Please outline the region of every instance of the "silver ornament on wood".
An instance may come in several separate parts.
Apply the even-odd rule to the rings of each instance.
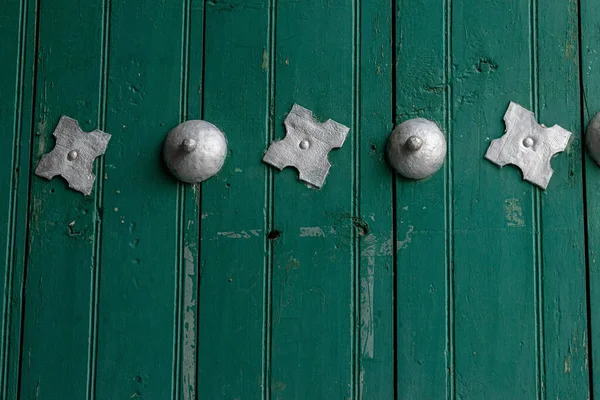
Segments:
[[[223,166],[227,153],[227,142],[224,133],[211,123],[200,120],[190,120],[179,125],[170,131],[163,145],[163,159],[170,172],[179,180],[189,183],[199,183],[208,179],[218,173]]]
[[[447,151],[447,143],[444,135],[437,125],[433,122],[422,118],[417,118],[405,121],[394,129],[388,140],[387,154],[389,162],[396,172],[407,178],[414,179],[423,179],[432,175],[440,169],[444,162]]]

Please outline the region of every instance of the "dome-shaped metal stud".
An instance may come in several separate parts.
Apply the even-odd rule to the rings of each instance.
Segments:
[[[400,174],[407,178],[416,179],[423,179],[430,176],[439,170],[444,162],[447,150],[446,140],[443,133],[434,122],[420,118],[405,121],[394,129],[388,140],[387,152],[389,161],[393,168]]]
[[[170,131],[163,145],[163,160],[172,174],[179,180],[190,183],[198,183],[204,181],[219,172],[223,165],[227,154],[227,143],[224,134],[214,125],[205,121],[197,120],[190,120],[179,125]]]
[[[600,165],[600,113],[597,113],[588,125],[586,132],[586,145],[589,153],[594,160]]]

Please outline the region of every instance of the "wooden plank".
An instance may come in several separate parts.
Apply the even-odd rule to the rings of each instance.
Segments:
[[[198,318],[199,259],[198,255],[200,239],[200,185],[190,185],[179,183],[180,198],[179,225],[179,250],[178,279],[179,285],[178,296],[177,335],[176,351],[177,357],[174,380],[178,385],[175,398],[188,400],[197,398],[197,362]],[[193,119],[201,119],[203,70],[204,6],[203,1],[185,0],[183,4],[184,20],[182,26],[182,46],[183,50],[182,69],[182,90],[181,121]]]
[[[95,397],[100,398],[133,398],[138,397],[173,398],[178,391],[179,382],[174,381],[174,371],[179,362],[176,350],[177,310],[176,297],[181,291],[179,283],[181,261],[178,235],[181,231],[180,201],[177,181],[169,175],[160,160],[162,143],[168,131],[179,123],[182,113],[181,62],[186,57],[182,38],[183,14],[181,1],[170,1],[154,4],[113,2],[111,10],[108,75],[108,101],[106,130],[113,136],[105,157],[103,223],[101,248],[102,254],[99,289],[98,334]]]
[[[572,132],[573,136],[566,152],[560,154],[552,160],[552,167],[555,171],[548,189],[539,195],[540,200],[542,267],[537,279],[541,289],[542,302],[540,312],[543,317],[544,373],[544,389],[547,398],[589,398],[589,383],[586,296],[586,276],[582,168],[582,156],[579,57],[579,31],[578,7],[576,1],[551,0],[536,3],[537,57],[538,82],[533,94],[539,121],[549,126],[557,124]]]
[[[78,398],[85,398],[88,392],[89,362],[88,357],[92,352],[92,327],[91,292],[96,264],[95,249],[98,216],[97,203],[99,178],[92,196],[85,196],[68,188],[66,181],[59,177],[49,181],[35,176],[31,188],[32,207],[29,237],[23,343],[23,349],[27,362],[22,365],[20,392],[26,398],[51,398],[57,393],[69,393]],[[66,6],[63,2],[50,0],[41,4],[40,35],[35,114],[34,167],[42,156],[53,149],[55,142],[52,132],[62,114],[78,120],[83,131],[91,131],[98,128],[101,118],[100,96],[102,92],[103,26],[103,1],[88,2],[81,11]]]
[[[359,134],[353,121],[360,120],[354,105],[357,85],[354,67],[353,36],[356,32],[353,4],[339,0],[328,1],[309,0],[301,2],[277,2],[276,83],[275,125],[277,138],[285,137],[283,122],[293,103],[312,109],[317,119],[323,122],[329,118],[350,127],[351,131],[342,149],[330,153],[331,170],[323,188],[317,191],[297,181],[297,171],[290,167],[274,174],[274,228],[281,234],[273,246],[272,298],[273,302],[272,335],[271,397],[281,399],[312,398],[347,398],[356,394],[358,372],[356,366],[357,346],[356,297],[356,242],[361,220],[356,218],[356,177],[360,168],[355,162],[357,147],[355,141]]]
[[[0,60],[0,70],[5,71],[0,82],[0,92],[4,95],[0,96],[0,120],[3,137],[14,139],[9,144],[0,147],[0,180],[6,183],[0,193],[0,276],[2,280],[0,287],[0,310],[2,318],[0,324],[0,398],[5,398],[9,383],[9,357],[11,336],[13,285],[15,270],[14,253],[11,252],[15,238],[15,209],[18,201],[13,190],[14,186],[18,185],[18,171],[19,139],[21,132],[20,125],[21,117],[19,89],[23,84],[23,68],[21,54],[24,50],[24,45],[22,37],[26,28],[20,1],[15,0],[7,2],[4,6],[4,11],[0,17],[0,36],[5,39],[0,42],[0,52],[4,55]]]
[[[260,161],[267,144],[269,117],[269,88],[271,63],[270,18],[271,6],[267,0],[252,1],[208,2],[206,6],[206,34],[204,96],[204,118],[222,128],[228,139],[229,155],[221,172],[202,186],[201,248],[200,253],[201,276],[199,297],[198,390],[200,398],[231,398],[256,399],[261,398],[266,385],[265,344],[267,334],[265,301],[266,235],[269,207],[266,193],[267,167]]]
[[[452,128],[450,137],[453,174],[453,223],[454,233],[453,250],[455,321],[455,389],[457,398],[483,398],[492,395],[504,398],[534,398],[543,394],[542,354],[543,349],[539,329],[539,293],[535,291],[537,280],[536,272],[541,267],[537,251],[537,233],[540,228],[533,210],[535,188],[523,181],[517,168],[507,167],[500,169],[483,158],[490,141],[503,135],[504,129],[502,118],[510,101],[514,101],[528,108],[532,107],[530,94],[535,71],[531,66],[532,57],[531,16],[529,2],[511,1],[500,3],[494,0],[467,0],[452,3],[452,61]]]
[[[449,198],[451,188],[446,180],[452,170],[451,155],[444,168],[428,179],[421,181],[412,181],[398,177],[396,181],[397,250],[397,290],[396,297],[397,319],[397,393],[400,398],[446,398],[447,391],[452,398],[453,352],[451,339],[448,335],[452,330],[449,311],[451,306],[451,265],[449,261],[451,246],[446,230],[452,202]],[[447,98],[450,89],[447,74],[448,59],[447,54],[447,9],[449,2],[437,0],[410,0],[397,2],[396,41],[396,124],[412,118],[420,117],[435,121],[447,136],[451,135],[448,124],[449,108]]]
[[[2,15],[0,15],[0,35],[3,39],[0,44],[0,52],[3,56],[0,65],[3,74],[0,80],[0,117],[5,144],[0,151],[0,178],[4,184],[0,192],[0,286],[0,391],[0,398],[17,398],[21,355],[21,327],[25,262],[26,256],[29,197],[32,126],[31,119],[34,103],[37,27],[36,3],[32,1],[11,1],[4,2]]]
[[[600,169],[597,163],[590,156],[585,156],[584,173],[587,225],[587,266],[589,295],[587,308],[589,317],[588,344],[586,351],[588,355],[588,366],[591,375],[590,382],[591,398],[600,398],[600,378],[598,366],[600,362],[600,345],[596,339],[600,332],[600,308],[596,305],[600,304],[600,240]],[[580,54],[582,91],[581,95],[582,105],[582,128],[585,129],[590,121],[600,109],[600,97],[596,94],[600,93],[600,79],[598,79],[597,66],[600,62],[600,30],[598,30],[598,21],[600,13],[597,2],[590,0],[580,0],[581,53]]]
[[[390,399],[394,397],[394,374],[393,261],[392,251],[393,229],[392,179],[385,157],[387,137],[392,127],[392,61],[391,32],[392,14],[391,3],[387,0],[359,2],[359,12],[355,14],[359,20],[356,29],[360,31],[360,41],[357,50],[359,58],[354,65],[359,65],[359,92],[356,96],[355,121],[356,126],[352,133],[359,159],[355,161],[360,168],[356,168],[359,191],[358,211],[365,228],[360,240],[360,278],[358,318],[360,322],[359,341],[359,384],[357,399]],[[360,109],[360,115],[356,114],[356,109]]]

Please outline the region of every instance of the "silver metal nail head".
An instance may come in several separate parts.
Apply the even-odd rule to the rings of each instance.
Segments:
[[[485,155],[486,159],[501,167],[507,164],[517,165],[523,173],[523,179],[540,187],[546,189],[554,172],[550,163],[553,156],[560,152],[564,151],[567,146],[572,133],[557,125],[549,128],[537,123],[534,113],[511,101],[504,117],[506,132],[502,137],[492,141]]]
[[[588,125],[586,132],[586,146],[591,157],[600,165],[600,113],[597,113]]]
[[[227,154],[227,143],[224,133],[214,125],[208,122],[200,120],[189,120],[172,129],[167,136],[163,146],[163,159],[170,172],[179,180],[189,183],[199,183],[205,181],[219,172],[223,165]]]
[[[396,172],[407,178],[414,179],[423,179],[432,175],[442,167],[447,153],[447,144],[444,134],[434,122],[423,118],[417,118],[409,120],[403,122],[394,129],[388,140],[387,154],[389,162]]]
[[[50,180],[57,175],[62,176],[68,183],[69,187],[86,195],[90,195],[96,177],[92,172],[93,163],[97,157],[104,154],[111,137],[110,134],[97,130],[87,133],[81,130],[78,121],[63,115],[52,134],[56,139],[56,144],[53,150],[42,157],[35,171],[36,175]]]
[[[271,144],[263,157],[263,161],[281,170],[287,166],[295,167],[299,172],[299,180],[318,188],[322,187],[332,165],[328,162],[328,154],[332,149],[341,148],[349,131],[348,127],[329,119],[324,123],[320,123],[314,119],[312,111],[298,105],[294,104],[284,122],[286,129],[286,138]]]

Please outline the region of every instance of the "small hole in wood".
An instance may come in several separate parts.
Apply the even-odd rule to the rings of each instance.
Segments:
[[[279,238],[281,234],[280,231],[276,230],[273,230],[268,233],[267,238],[272,241],[277,239]]]

